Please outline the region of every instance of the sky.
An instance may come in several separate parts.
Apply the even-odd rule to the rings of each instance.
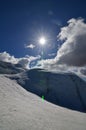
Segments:
[[[86,20],[86,1],[85,0],[0,0],[0,60],[8,61],[12,61],[16,63],[18,62],[24,63],[22,62],[22,58],[25,63],[27,63],[27,58],[28,58],[28,61],[30,63],[30,62],[35,60],[43,59],[44,61],[44,67],[49,66],[47,68],[50,68],[50,66],[52,65],[52,67],[57,68],[57,64],[66,65],[66,66],[72,66],[75,67],[76,70],[77,65],[78,67],[84,67],[86,65],[85,60],[86,53],[85,53],[85,50],[86,44],[84,42],[85,41],[85,36],[86,36],[85,28],[86,28],[85,21]],[[39,44],[39,40],[37,40],[41,38],[41,36],[44,36],[46,38],[46,44],[44,46],[42,46]],[[79,44],[76,43],[79,43],[79,41],[81,46],[78,47]],[[80,56],[78,55],[78,51],[80,52]],[[65,52],[68,52],[68,55],[67,56]],[[73,44],[75,45],[75,48],[73,48]],[[43,51],[43,58],[41,53]],[[34,62],[32,64],[33,67],[35,63]],[[83,50],[84,49],[84,54],[82,54]],[[77,54],[79,57],[75,57]],[[70,50],[72,50],[73,54],[71,52]],[[81,57],[81,59],[79,60],[79,57]],[[82,48],[82,50],[79,49]],[[79,32],[81,32],[80,34]],[[81,43],[83,44],[81,45]],[[74,50],[76,50],[75,52]],[[64,55],[63,53],[65,53]],[[74,59],[74,57],[76,58]],[[41,63],[41,61],[39,61]],[[59,62],[57,63],[57,61]],[[77,41],[77,42],[74,42]],[[53,65],[52,64],[53,63]]]

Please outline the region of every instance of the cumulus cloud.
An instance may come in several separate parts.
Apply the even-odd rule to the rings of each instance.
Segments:
[[[58,37],[58,39],[62,41],[63,44],[60,46],[59,51],[57,47],[57,55],[56,57],[52,59],[48,59],[44,60],[38,62],[38,66],[39,65],[43,68],[45,68],[51,71],[51,70],[60,71],[70,72],[74,72],[80,75],[81,74],[85,75],[86,73],[86,22],[85,24],[84,19],[80,18],[76,19],[73,18],[71,19],[67,22],[69,24],[66,26],[61,28],[61,30],[57,37]]]
[[[28,68],[29,68],[29,66],[30,62],[36,60],[40,58],[39,56],[33,57],[35,56],[30,56],[26,55],[25,57],[21,58],[18,59],[18,64],[21,64],[23,66],[21,67]]]
[[[30,48],[31,49],[35,48],[35,45],[33,44],[28,44],[30,45],[25,45],[25,48]]]
[[[74,72],[78,74],[86,75],[86,22],[85,24],[84,19],[80,18],[76,19],[73,18],[68,21],[68,25],[64,27],[62,27],[60,32],[57,37],[59,37],[57,38],[63,42],[58,51],[58,47],[57,50],[57,56],[55,58],[51,59],[42,60],[38,60],[36,67],[40,67],[52,71],[50,70],[54,70],[56,72],[61,71],[70,72],[70,71]],[[23,65],[21,66],[27,67],[28,64],[30,64],[30,62],[35,60],[40,59],[40,56],[33,57],[29,56],[28,55],[22,58],[16,58],[13,56],[9,56],[11,55],[6,52],[2,52],[4,53],[0,53],[0,60],[13,63],[19,63]]]
[[[82,66],[86,65],[86,23],[84,23],[84,19],[81,18],[77,19],[73,19],[75,18],[71,19],[68,22],[68,26],[61,28],[61,31],[58,36],[59,40],[65,40],[65,41],[62,45],[57,53],[57,58],[56,56],[57,62],[57,64],[65,64],[71,66]]]
[[[55,58],[53,59],[39,60],[37,64],[37,67],[45,69],[49,71],[56,72],[66,72],[70,71],[69,67],[66,66],[68,65],[62,64],[57,64],[57,62]]]
[[[9,53],[5,52],[1,52],[3,53],[0,53],[0,61],[2,61],[9,62],[15,64],[18,62],[18,59],[13,56],[12,57]]]
[[[26,55],[25,57],[19,58],[15,58],[15,57],[10,55],[10,54],[6,52],[2,52],[1,54],[0,52],[0,61],[8,62],[14,64],[20,64],[23,65],[21,66],[25,68],[29,68],[29,66],[30,62],[41,58],[40,57],[39,55],[35,57],[33,56]]]

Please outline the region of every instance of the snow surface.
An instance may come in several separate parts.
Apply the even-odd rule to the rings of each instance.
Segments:
[[[58,73],[58,74],[42,71],[44,70],[36,69],[31,69],[33,70],[26,71],[22,73],[15,75],[9,77],[14,80],[15,80],[23,87],[30,92],[34,93],[42,97],[43,94],[45,98],[48,101],[61,106],[66,107],[71,109],[80,111],[85,112],[86,112],[86,82],[81,79],[77,76],[71,73]]]
[[[86,114],[84,113],[74,111],[57,106],[46,101],[42,101],[39,97],[25,90],[13,80],[9,79],[2,75],[0,75],[0,130],[86,130]]]

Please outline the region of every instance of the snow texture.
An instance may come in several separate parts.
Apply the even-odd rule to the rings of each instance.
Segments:
[[[50,103],[44,100],[45,101],[43,101],[37,96],[25,90],[19,85],[14,81],[2,75],[0,75],[0,130],[86,130],[86,114],[84,113],[74,111],[60,107],[56,105]],[[71,84],[73,85],[73,83],[71,80]],[[66,79],[64,76],[65,80],[67,80],[69,79]],[[61,90],[58,91],[61,93]],[[54,78],[53,76],[52,79]],[[68,89],[67,91],[69,91]],[[69,94],[70,96],[70,93]],[[74,99],[73,100],[74,102]]]
[[[34,69],[27,71],[20,74],[14,75],[9,77],[14,80],[15,80],[24,88],[30,92],[34,93],[40,96],[41,98],[43,94],[45,98],[45,99],[50,102],[54,103],[54,104],[69,108],[74,110],[83,111],[81,112],[86,112],[86,82],[82,80],[82,79],[75,75],[71,73],[58,73],[58,74],[42,71],[44,70],[37,69]]]

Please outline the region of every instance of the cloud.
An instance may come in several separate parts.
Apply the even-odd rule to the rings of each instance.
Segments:
[[[85,67],[81,69],[80,68],[80,73],[86,76],[86,67]]]
[[[26,55],[25,57],[19,58],[15,58],[15,57],[10,55],[10,54],[6,52],[2,52],[1,54],[0,52],[0,61],[8,62],[14,64],[20,64],[23,65],[21,66],[25,68],[29,68],[29,66],[30,62],[36,60],[40,59],[40,55],[36,56],[37,57]]]
[[[61,28],[61,30],[57,37],[58,37],[58,41],[59,40],[63,43],[59,48],[59,50],[57,47],[57,53],[56,57],[52,58],[53,59],[40,60],[40,56],[32,57],[34,56],[28,56],[28,55],[22,58],[16,58],[13,56],[9,56],[11,55],[6,52],[0,53],[0,60],[9,61],[15,63],[19,63],[26,67],[32,62],[30,61],[38,60],[36,67],[38,67],[46,69],[52,71],[59,72],[73,72],[80,75],[85,75],[86,73],[86,22],[85,24],[84,19],[80,18],[76,19],[72,18],[67,23],[69,24],[66,26]]]
[[[49,56],[52,57],[50,56],[55,56],[57,54],[55,53],[51,53],[47,55]]]
[[[30,48],[31,49],[35,48],[35,45],[33,44],[28,44],[30,45],[25,45],[25,48]]]
[[[70,71],[68,67],[64,64],[59,64],[58,66],[56,59],[55,58],[53,59],[39,60],[37,64],[37,67],[45,69],[49,71],[60,72],[66,72]]]
[[[71,66],[80,66],[78,67],[86,65],[86,23],[84,23],[84,19],[81,18],[77,19],[73,19],[75,18],[71,19],[68,22],[68,26],[61,28],[61,31],[58,36],[59,40],[65,40],[64,42],[57,53],[57,58],[56,56],[57,62],[57,64],[65,64]]]
[[[85,82],[86,80],[86,66],[84,67],[69,66],[68,66],[65,64],[57,64],[57,62],[55,58],[54,59],[40,60],[39,59],[38,63],[36,67],[42,68],[46,70],[47,71],[53,72],[56,73],[74,73],[84,80]]]
[[[31,62],[36,60],[40,59],[40,56],[39,55],[35,57],[33,56],[26,55],[25,57],[19,58],[18,59],[18,64],[21,64],[22,66],[22,67],[27,68],[31,67],[29,66]]]
[[[38,61],[38,67],[39,65],[43,68],[47,69],[51,71],[52,70],[56,72],[60,71],[61,72],[73,72],[80,75],[85,75],[86,73],[86,22],[85,24],[84,19],[80,18],[76,19],[73,18],[68,21],[68,25],[64,27],[62,27],[60,32],[57,37],[58,37],[58,40],[62,40],[60,41],[64,44],[62,44],[59,49],[57,47],[57,55],[56,57],[52,59],[48,59],[40,61]]]
[[[2,61],[9,62],[15,64],[18,62],[18,59],[13,56],[12,57],[9,53],[5,52],[1,52],[3,53],[0,53],[0,61]]]

